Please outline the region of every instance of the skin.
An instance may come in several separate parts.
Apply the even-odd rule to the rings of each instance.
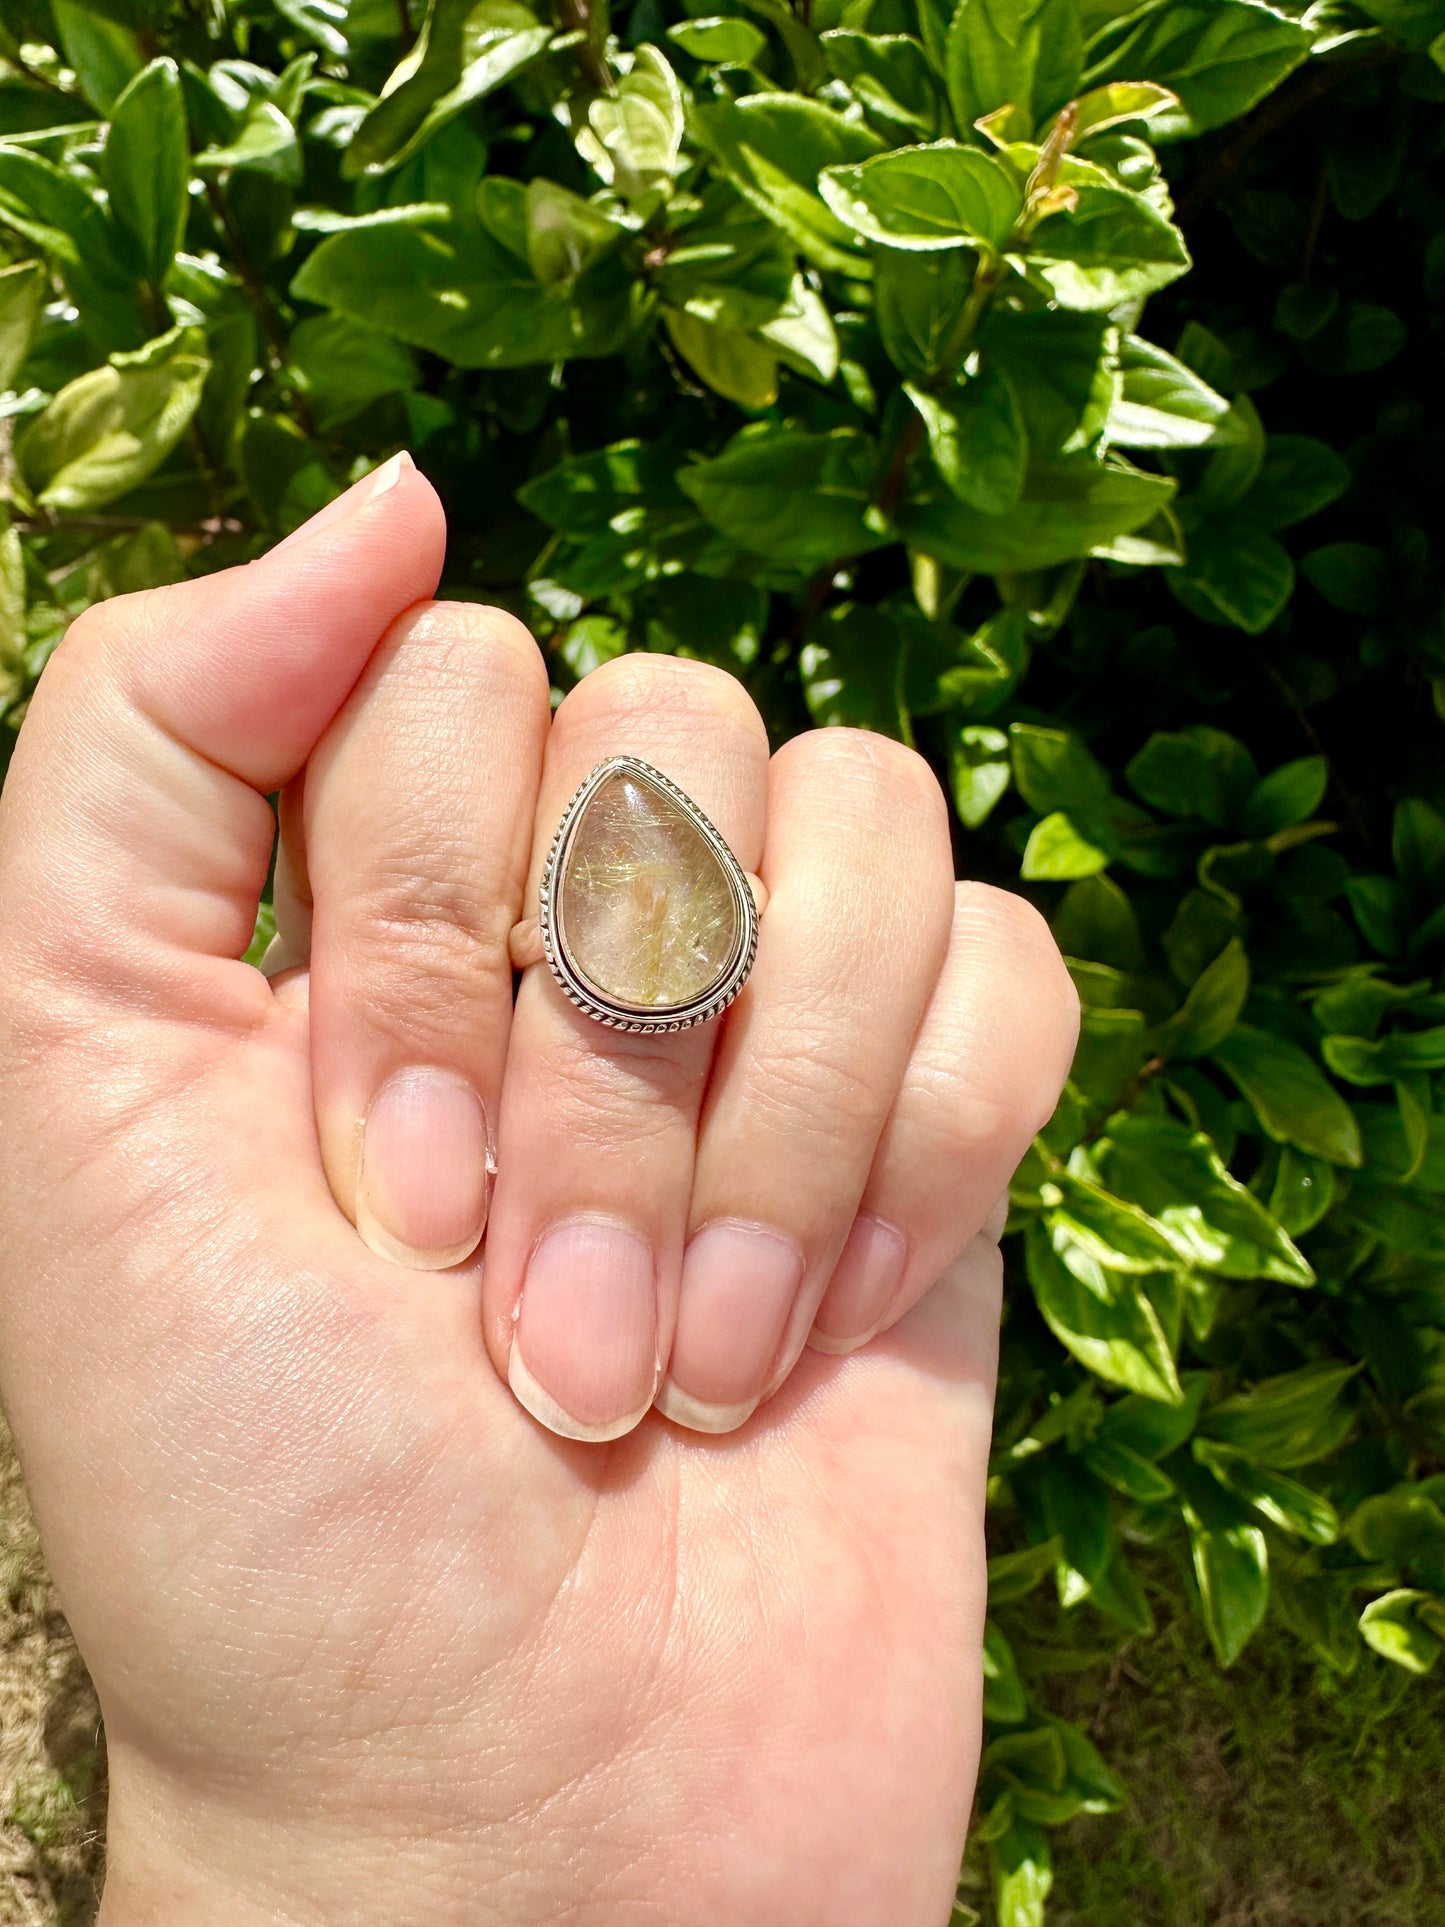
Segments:
[[[499,612],[432,604],[445,530],[429,486],[403,461],[249,569],[105,604],[75,624],[34,697],[0,810],[1,1385],[60,1594],[102,1698],[111,1762],[110,1865],[102,1927],[270,1923],[595,1923],[597,1927],[911,1927],[948,1918],[979,1747],[984,1485],[998,1327],[1000,1191],[1066,1073],[1078,1013],[1042,922],[1015,898],[952,882],[944,810],[926,766],[896,745],[842,731],[802,738],[772,757],[742,688],[705,666],[642,658],[596,673],[549,720],[545,673],[526,633]],[[593,763],[622,749],[659,763],[697,799],[771,891],[753,981],[720,1023],[673,1039],[623,1039],[587,1023],[536,966],[513,1001],[505,951],[566,798]],[[743,1331],[760,1378],[722,1433],[649,1414],[607,1444],[556,1436],[518,1403],[506,1378],[538,1231],[577,1216],[640,1229],[654,1256],[658,1362],[674,1364],[688,1240],[712,1222],[755,1224],[797,1252],[801,1281],[781,1332],[759,1341],[742,1275],[718,1333],[694,1320],[693,1375],[736,1370]],[[354,1227],[368,1104],[388,1076],[420,1063],[479,1095],[498,1172],[484,1243],[442,1267]],[[906,1256],[878,1333],[825,1331],[835,1269],[859,1210],[902,1228]],[[460,1128],[406,1178],[411,1218],[445,1243],[467,1211]],[[283,946],[268,977],[242,962],[274,837],[266,795],[282,791],[284,833],[277,886]],[[593,1377],[616,1332],[588,1299],[563,1364]]]

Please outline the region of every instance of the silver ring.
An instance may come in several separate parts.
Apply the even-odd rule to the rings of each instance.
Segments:
[[[752,968],[757,947],[761,885],[754,886],[715,826],[687,794],[643,759],[618,755],[599,764],[579,787],[558,824],[541,878],[538,922],[541,953],[568,999],[603,1025],[631,1032],[679,1031],[715,1018],[738,996]],[[519,925],[513,936],[513,961],[524,963],[532,949],[531,926]]]

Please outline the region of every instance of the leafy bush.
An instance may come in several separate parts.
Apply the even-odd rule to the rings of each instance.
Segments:
[[[1176,1563],[1224,1667],[1271,1612],[1342,1672],[1368,1649],[1423,1674],[1445,1645],[1445,1126],[1435,1121],[1445,1050],[1445,830],[1437,760],[1445,665],[1437,566],[1420,507],[1434,481],[1438,436],[1422,402],[1438,360],[1445,210],[1425,171],[1445,143],[1445,0],[1330,0],[1282,9],[1240,0],[736,0],[634,0],[614,18],[590,0],[429,0],[234,0],[12,0],[0,48],[0,353],[10,514],[0,534],[0,699],[15,724],[51,647],[87,601],[249,557],[398,445],[411,447],[448,502],[449,593],[506,601],[534,624],[561,687],[626,647],[682,651],[741,675],[780,737],[809,723],[860,723],[916,742],[950,779],[965,869],[1029,888],[1048,908],[1087,1007],[1072,1084],[1017,1180],[992,1517],[996,1545],[979,1818],[1006,1927],[1039,1921],[1049,1881],[1048,1825],[1118,1805],[1123,1789],[1078,1727],[1053,1718],[1031,1591],[1046,1581],[1108,1641],[1149,1630],[1148,1561]]]

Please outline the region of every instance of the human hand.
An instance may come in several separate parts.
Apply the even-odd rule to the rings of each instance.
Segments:
[[[550,724],[541,658],[515,622],[468,605],[431,605],[445,536],[436,497],[403,462],[254,566],[98,607],[66,638],[32,703],[0,811],[0,1088],[8,1147],[0,1184],[0,1374],[54,1575],[103,1702],[112,1767],[107,1923],[385,1922],[907,1926],[947,1917],[976,1760],[983,1588],[982,1506],[997,1323],[999,1193],[1065,1074],[1075,1023],[1072,994],[1040,920],[1015,898],[953,884],[943,803],[922,763],[898,746],[840,731],[801,737],[773,758],[741,687],[705,666],[631,657],[585,680]],[[724,1020],[674,1037],[620,1037],[571,1009],[543,967],[527,972],[513,1016],[506,934],[531,904],[550,831],[581,775],[618,750],[641,755],[681,783],[771,890],[754,977]],[[272,850],[269,792],[285,787],[279,914],[298,966],[268,979],[241,962]],[[506,1382],[520,1340],[529,1400],[572,1431],[635,1430],[605,1446],[556,1438],[519,1407]],[[646,1416],[660,1357],[663,1401],[696,1424],[748,1423],[719,1438]],[[498,1166],[484,1255],[425,1271],[476,1246],[487,1202],[489,1146]]]

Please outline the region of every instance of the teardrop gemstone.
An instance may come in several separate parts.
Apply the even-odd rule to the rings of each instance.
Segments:
[[[736,963],[742,938],[743,915],[725,863],[687,813],[667,792],[630,769],[618,769],[605,777],[584,804],[569,840],[557,896],[559,935],[576,970],[607,999],[645,1011],[687,1006],[719,987]]]

